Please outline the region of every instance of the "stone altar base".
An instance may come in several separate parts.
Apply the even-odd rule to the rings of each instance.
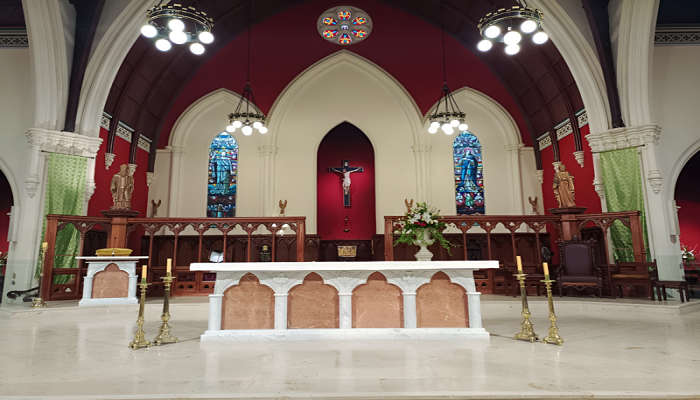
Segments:
[[[140,260],[149,258],[146,256],[96,257],[75,257],[80,260],[85,260],[88,264],[88,270],[83,282],[83,298],[79,301],[79,306],[97,306],[104,305],[137,304],[138,300],[136,296],[136,263]]]
[[[209,295],[209,327],[201,337],[203,341],[224,339],[241,340],[264,337],[272,340],[285,339],[334,338],[424,338],[437,336],[476,337],[488,338],[488,333],[483,329],[481,321],[480,293],[476,291],[473,275],[473,269],[498,268],[498,261],[459,261],[408,262],[241,263],[199,263],[191,265],[191,271],[216,271],[217,277],[214,294]]]

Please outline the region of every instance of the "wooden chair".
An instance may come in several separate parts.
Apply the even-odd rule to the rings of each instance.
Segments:
[[[564,288],[573,288],[578,291],[582,291],[588,288],[597,289],[598,296],[602,298],[603,281],[602,274],[599,267],[596,265],[595,254],[595,240],[589,240],[585,241],[577,240],[569,241],[558,241],[557,244],[559,248],[560,260],[560,265],[556,272],[557,287],[559,291],[559,295],[563,297],[563,292]]]
[[[617,288],[619,297],[623,297],[623,287],[627,286],[634,287],[643,287],[647,298],[653,300],[654,298],[652,289],[654,285],[654,277],[657,270],[656,260],[652,262],[629,262],[617,263],[611,273],[611,286],[613,290]]]

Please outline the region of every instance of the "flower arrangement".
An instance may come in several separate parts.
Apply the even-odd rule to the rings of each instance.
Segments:
[[[396,240],[395,245],[400,243],[415,244],[425,239],[427,231],[429,237],[438,241],[441,247],[445,248],[449,252],[451,245],[443,236],[442,231],[446,228],[446,224],[440,220],[439,210],[428,206],[426,202],[420,202],[413,206],[409,207],[403,219],[400,223],[401,227],[398,231],[400,237]]]
[[[696,249],[694,248],[690,249],[686,246],[685,245],[681,245],[681,254],[683,263],[686,264],[692,262],[696,260],[695,253]]]

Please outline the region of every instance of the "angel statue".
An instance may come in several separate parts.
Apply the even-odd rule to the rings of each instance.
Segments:
[[[285,215],[285,210],[287,205],[287,201],[286,199],[284,200],[279,200],[279,203],[278,203],[280,210],[280,215],[283,216]]]

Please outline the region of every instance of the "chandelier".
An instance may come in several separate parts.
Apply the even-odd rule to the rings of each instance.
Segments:
[[[443,80],[442,94],[433,112],[429,117],[430,123],[427,130],[429,134],[434,134],[441,130],[447,135],[453,135],[455,130],[464,131],[468,130],[468,125],[465,121],[465,113],[461,111],[454,98],[447,84],[446,56],[445,49],[444,27],[442,25],[442,17],[441,19],[441,42],[442,58]],[[442,8],[442,0],[440,3],[440,11]]]
[[[231,134],[240,128],[244,136],[251,136],[256,129],[260,134],[265,134],[269,131],[265,124],[265,115],[258,111],[255,105],[255,100],[250,82],[251,68],[251,36],[252,0],[249,3],[249,9],[247,33],[247,70],[246,83],[244,87],[242,95],[233,113],[228,114],[229,124],[224,129]]]
[[[215,40],[211,31],[213,27],[213,20],[206,13],[191,6],[184,6],[178,3],[170,3],[162,6],[162,0],[146,12],[147,23],[141,27],[140,33],[147,38],[154,40],[156,49],[164,52],[169,51],[173,44],[181,45],[189,43],[189,50],[196,55],[202,55],[205,51],[205,45],[210,44]]]
[[[522,0],[519,0],[517,5],[507,8],[500,8],[495,11],[488,13],[479,20],[478,28],[483,39],[477,43],[478,50],[485,52],[490,50],[493,46],[494,42],[501,42],[505,44],[504,52],[508,55],[516,55],[520,50],[520,44],[524,35],[532,35],[532,40],[534,44],[541,45],[548,41],[548,34],[542,30],[542,13],[537,9],[528,8]]]

